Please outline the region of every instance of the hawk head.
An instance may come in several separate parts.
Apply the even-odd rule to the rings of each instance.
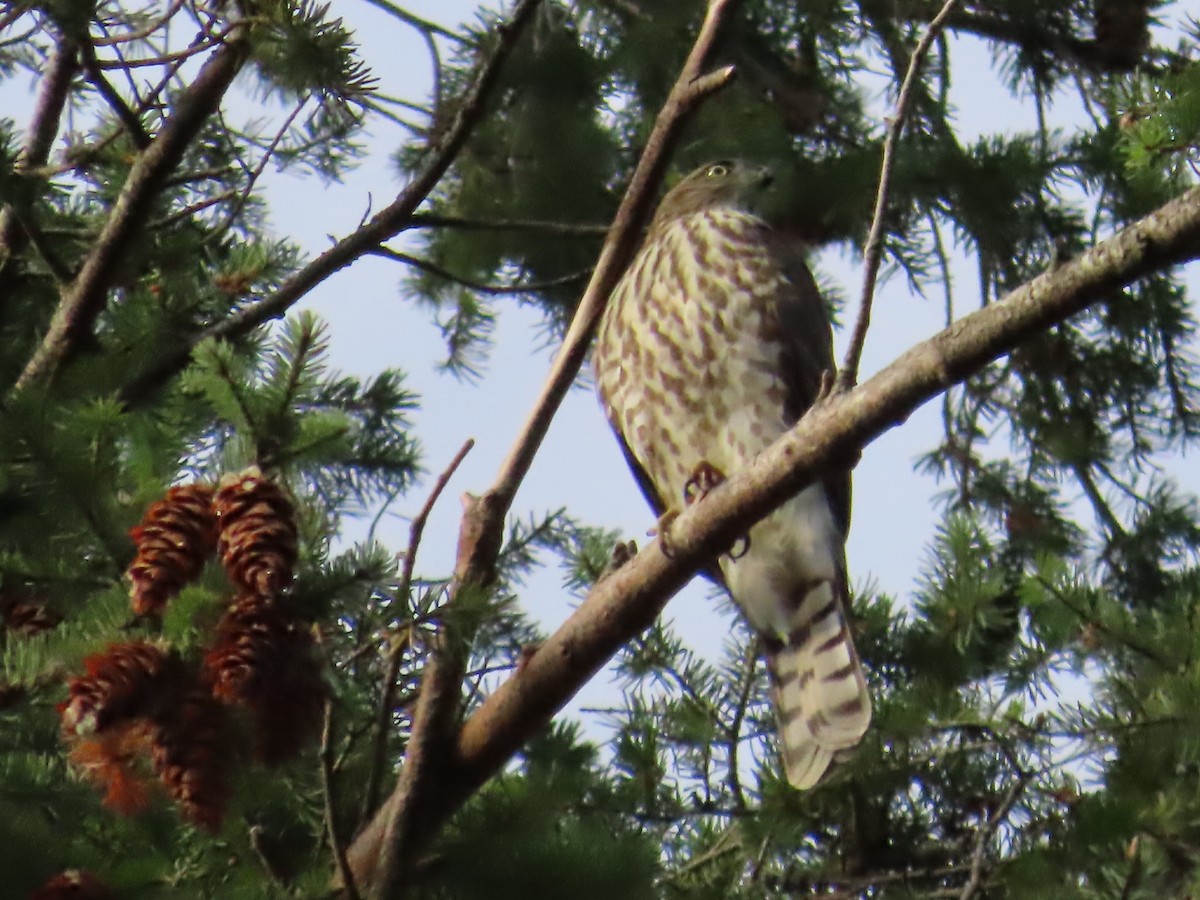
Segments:
[[[689,216],[711,209],[725,207],[746,211],[754,208],[763,192],[771,183],[773,176],[768,168],[736,160],[721,160],[706,164],[693,171],[666,194],[656,213],[650,228],[661,226],[674,219]]]

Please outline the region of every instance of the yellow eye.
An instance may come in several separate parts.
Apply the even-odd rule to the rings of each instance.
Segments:
[[[729,174],[730,169],[728,163],[716,163],[709,167],[705,173],[707,177],[712,177],[716,178],[723,177]]]

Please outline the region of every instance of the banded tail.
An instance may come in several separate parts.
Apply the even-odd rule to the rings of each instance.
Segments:
[[[786,640],[769,639],[766,656],[774,687],[774,696],[779,722],[779,738],[787,779],[797,789],[809,789],[819,782],[833,762],[859,743],[871,719],[871,699],[845,614],[849,599],[841,576],[835,581],[822,581],[809,587],[791,620],[791,629]]]

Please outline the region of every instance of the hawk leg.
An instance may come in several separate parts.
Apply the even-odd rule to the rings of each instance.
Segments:
[[[689,506],[705,497],[708,493],[725,480],[725,475],[708,461],[702,460],[694,469],[690,478],[685,482],[683,491],[684,505]],[[664,554],[669,557],[674,553],[669,534],[670,525],[680,512],[676,509],[669,509],[660,516],[652,533],[659,534]],[[750,545],[749,536],[743,536],[736,541],[729,551],[730,557],[735,560],[745,555]]]
[[[683,491],[685,505],[689,506],[693,503],[704,498],[709,492],[725,480],[725,475],[710,463],[702,460],[695,468],[691,476],[685,483]]]

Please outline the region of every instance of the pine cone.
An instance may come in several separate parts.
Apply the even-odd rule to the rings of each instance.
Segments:
[[[106,887],[92,874],[85,870],[73,869],[55,875],[30,895],[29,900],[115,900],[116,895]]]
[[[178,674],[180,659],[157,644],[140,641],[126,644],[111,644],[104,653],[91,655],[83,661],[88,674],[72,678],[68,685],[69,699],[59,707],[64,737],[71,738],[93,734],[102,731],[114,721],[145,714],[162,701],[171,688],[164,688],[164,683],[172,681]]]
[[[10,633],[25,636],[34,636],[54,629],[62,620],[61,614],[40,603],[34,602],[21,602],[13,604],[3,611],[3,624]]]
[[[127,572],[132,582],[131,598],[134,611],[139,615],[160,614],[167,601],[177,594],[181,588],[199,574],[216,543],[216,520],[213,508],[213,487],[202,482],[170,488],[162,499],[151,505],[141,523],[129,532],[137,547],[137,555]]]
[[[314,655],[311,635],[272,598],[249,594],[232,603],[219,624],[214,644],[204,661],[205,676],[215,697],[226,703],[244,707],[251,712],[257,734],[257,755],[263,762],[274,764],[295,756],[315,735],[320,725],[327,691]]]
[[[229,722],[223,709],[203,687],[194,685],[180,696],[178,703],[155,718],[150,754],[154,768],[171,797],[182,805],[186,818],[214,832],[220,827],[230,794],[227,775],[229,758]]]
[[[242,472],[222,479],[214,500],[219,526],[218,552],[229,578],[237,589],[272,597],[292,582],[297,558],[297,531],[292,503],[280,487],[264,477],[257,467],[250,467]]]
[[[149,784],[146,772],[139,771],[140,766],[149,769],[142,761],[148,758],[155,729],[148,719],[138,717],[124,720],[92,737],[78,740],[68,757],[83,777],[105,791],[104,805],[120,814],[129,816],[139,812],[147,806],[149,798]]]

